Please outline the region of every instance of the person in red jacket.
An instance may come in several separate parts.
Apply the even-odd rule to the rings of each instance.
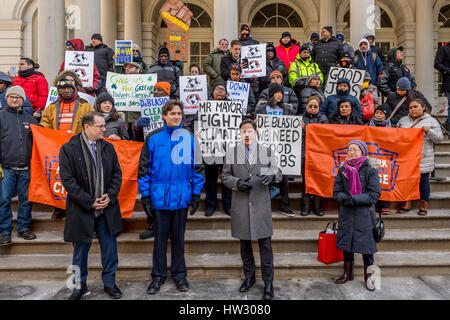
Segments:
[[[290,33],[288,32],[284,32],[281,37],[280,42],[279,40],[280,45],[276,47],[276,52],[278,57],[283,61],[286,66],[287,70],[289,70],[291,64],[295,61],[300,49],[297,40],[293,39],[292,38]]]
[[[40,119],[42,112],[45,108],[47,100],[49,90],[47,81],[45,77],[42,73],[35,71],[40,67],[32,59],[28,58],[21,58],[19,61],[18,74],[13,80],[12,86],[19,86],[23,88],[32,105],[34,111],[33,116],[38,119]]]
[[[83,87],[83,88],[82,92],[86,93],[92,96],[95,96],[95,91],[100,87],[99,84],[99,73],[97,67],[94,65],[93,87]],[[79,39],[73,39],[66,42],[66,50],[69,51],[85,51],[85,46],[83,40]],[[65,59],[61,65],[59,72],[61,72],[65,70]]]

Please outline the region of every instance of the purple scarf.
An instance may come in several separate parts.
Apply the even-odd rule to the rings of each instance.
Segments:
[[[344,164],[345,168],[343,175],[349,180],[350,186],[350,194],[353,195],[358,195],[362,193],[362,189],[360,180],[358,172],[361,167],[367,159],[367,155],[362,157],[350,160],[346,160]]]

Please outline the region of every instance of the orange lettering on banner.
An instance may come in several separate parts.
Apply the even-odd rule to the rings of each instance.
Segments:
[[[420,198],[419,186],[420,178],[420,166],[423,144],[423,130],[417,129],[382,128],[361,126],[311,124],[306,127],[306,150],[305,159],[306,193],[325,197],[332,198],[335,176],[338,172],[340,165],[345,161],[348,143],[353,140],[362,140],[368,144],[369,156],[378,160],[379,167],[378,171],[382,192],[380,200],[387,201],[400,201],[415,200]]]
[[[63,209],[66,209],[66,200],[67,194],[60,179],[59,170],[59,152],[62,145],[69,141],[73,134],[68,133],[31,125],[34,140],[31,163],[31,177],[29,189],[29,201],[48,205]],[[118,197],[122,218],[130,218],[133,212],[138,188],[137,178],[139,159],[143,143],[120,140],[114,140],[104,139],[113,144],[118,157],[120,166],[122,170],[122,186]]]

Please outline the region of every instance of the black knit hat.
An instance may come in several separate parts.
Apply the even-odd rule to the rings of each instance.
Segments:
[[[269,91],[269,98],[272,98],[275,93],[278,92],[282,92],[283,94],[283,87],[279,84],[274,82],[270,84],[268,89]]]
[[[386,116],[388,119],[391,113],[390,110],[390,105],[388,104],[383,104],[379,106],[375,109],[375,111],[379,110],[383,112]]]
[[[225,88],[225,92],[227,92],[227,83],[225,82],[218,82],[214,84],[212,88],[212,89],[211,93],[212,92],[214,91],[216,87],[221,86],[223,86]]]
[[[291,34],[288,32],[283,32],[281,38],[287,37],[292,38]]]
[[[103,39],[100,33],[96,33],[91,36],[91,40],[94,39],[96,39],[102,42],[103,42]]]
[[[306,50],[310,51],[310,47],[306,44],[303,44],[300,48],[299,53],[301,53]]]
[[[333,34],[333,30],[332,26],[326,26],[322,28],[327,30],[332,34]]]
[[[240,32],[241,31],[242,32],[243,30],[247,30],[250,34],[250,27],[248,25],[244,24],[242,25],[241,26]]]
[[[114,107],[115,103],[114,98],[106,91],[102,91],[97,97],[95,103],[96,105],[100,105],[102,102],[106,101],[110,101],[113,105]]]

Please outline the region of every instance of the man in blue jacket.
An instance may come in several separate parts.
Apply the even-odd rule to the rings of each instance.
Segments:
[[[359,100],[354,96],[350,95],[350,80],[346,78],[342,78],[337,81],[337,94],[328,96],[328,97],[323,103],[320,107],[320,113],[325,114],[328,118],[330,120],[336,112],[338,104],[341,100],[346,99],[353,102],[356,107],[359,116],[362,120],[363,116],[363,112]]]
[[[162,108],[164,127],[152,132],[146,139],[142,149],[139,165],[138,182],[142,198],[142,203],[146,212],[152,212],[155,231],[155,237],[153,255],[152,281],[146,293],[153,294],[157,293],[167,277],[167,264],[166,260],[167,248],[167,243],[170,233],[172,246],[171,251],[171,277],[174,281],[178,290],[182,292],[189,290],[189,285],[186,279],[187,273],[184,254],[184,235],[188,208],[192,205],[191,215],[195,214],[200,202],[200,195],[204,184],[203,169],[201,159],[196,158],[194,137],[190,132],[183,128],[182,122],[183,112],[183,103],[175,100],[169,100]]]
[[[359,44],[359,48],[360,50],[355,53],[354,62],[354,67],[357,69],[364,70],[370,73],[372,78],[371,83],[372,85],[376,85],[377,79],[383,70],[383,64],[381,59],[376,53],[371,51],[369,41],[366,39],[362,39]]]

